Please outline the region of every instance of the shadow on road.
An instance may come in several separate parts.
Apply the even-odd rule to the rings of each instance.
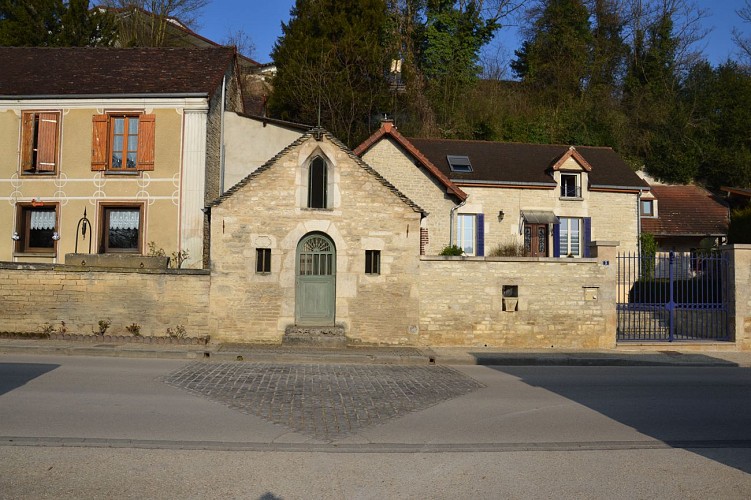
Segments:
[[[0,363],[0,396],[24,385],[30,381],[59,367],[61,365],[55,364],[25,363]]]
[[[587,366],[583,367],[523,366],[493,366],[492,368],[518,378],[530,386],[542,388],[588,408],[674,448],[684,449],[751,474],[751,368],[701,367],[653,367]]]

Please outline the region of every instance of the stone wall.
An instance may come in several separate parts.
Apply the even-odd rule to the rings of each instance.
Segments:
[[[88,334],[98,330],[98,320],[111,320],[111,326],[107,333],[114,335],[129,335],[125,327],[133,323],[141,325],[141,336],[164,336],[167,328],[183,325],[188,336],[195,337],[209,335],[208,320],[209,286],[210,276],[204,271],[107,270],[97,269],[82,270],[74,267],[37,264],[23,264],[0,263],[0,301],[3,305],[0,315],[0,330],[12,332],[39,332],[46,322],[57,330],[63,321],[69,334]]]
[[[751,245],[745,244],[737,244],[722,248],[729,254],[730,262],[729,273],[731,277],[731,286],[729,292],[731,329],[737,346],[741,350],[751,350],[751,295],[749,291],[751,287]]]
[[[417,166],[412,162],[410,154],[406,152],[394,140],[384,140],[378,142],[363,155],[363,159],[385,178],[421,207],[428,212],[428,216],[421,222],[427,231],[427,242],[425,249],[425,255],[438,255],[444,247],[450,244],[450,229],[451,211],[459,201],[450,197],[446,192],[446,188],[442,185],[425,169]]]
[[[567,348],[586,349],[611,348],[615,346],[615,268],[598,264],[598,259],[443,257],[422,257],[420,265],[420,343],[430,345],[485,346],[517,348]],[[505,285],[510,296],[516,291],[517,298],[502,296]]]
[[[218,339],[226,341],[280,342],[287,326],[295,325],[297,244],[308,234],[316,232],[326,235],[335,245],[336,278],[335,295],[336,321],[351,339],[368,343],[407,344],[417,342],[418,307],[417,288],[421,215],[349,152],[326,138],[317,140],[310,137],[287,148],[271,162],[234,187],[221,203],[211,208],[211,297],[211,325]],[[328,164],[328,208],[307,208],[307,164],[316,156],[323,157]],[[365,250],[381,251],[381,271],[376,275],[365,274]],[[256,253],[259,248],[271,249],[271,268],[269,273],[256,273]]]

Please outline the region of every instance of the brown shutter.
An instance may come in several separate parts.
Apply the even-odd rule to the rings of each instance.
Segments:
[[[140,171],[154,171],[155,130],[155,115],[150,114],[139,115],[138,142],[136,169]]]
[[[56,167],[58,126],[58,113],[39,113],[39,119],[37,149],[37,171],[44,172],[54,172]]]
[[[107,115],[94,115],[92,119],[93,126],[92,143],[91,168],[94,171],[101,171],[106,170],[108,162],[108,119]]]
[[[21,156],[21,171],[27,171],[32,170],[36,167],[33,164],[33,139],[35,113],[31,112],[24,112],[22,115],[22,133]]]

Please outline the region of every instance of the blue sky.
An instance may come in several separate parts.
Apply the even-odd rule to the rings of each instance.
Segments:
[[[223,41],[229,32],[242,29],[251,37],[256,49],[251,57],[262,63],[271,62],[270,53],[275,42],[281,34],[281,23],[288,21],[290,8],[295,4],[294,0],[210,0],[209,4],[203,11],[197,33],[218,42]],[[744,5],[744,0],[694,0],[697,5],[707,10],[709,15],[703,20],[704,26],[713,29],[699,46],[713,64],[718,64],[733,56],[736,50],[731,39],[731,31],[734,26],[742,30],[747,34],[751,32],[751,25],[742,24],[735,11]],[[513,52],[520,45],[516,28],[509,28],[502,37],[496,42],[507,57],[513,56]]]

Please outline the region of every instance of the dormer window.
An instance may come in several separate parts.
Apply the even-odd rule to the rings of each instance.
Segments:
[[[581,198],[581,174],[577,173],[561,173],[560,176],[561,198]]]
[[[450,168],[452,172],[465,173],[469,173],[473,171],[470,160],[467,156],[447,155],[447,160],[449,164]]]
[[[640,206],[641,216],[646,217],[656,217],[655,208],[655,200],[643,199],[640,202]]]

